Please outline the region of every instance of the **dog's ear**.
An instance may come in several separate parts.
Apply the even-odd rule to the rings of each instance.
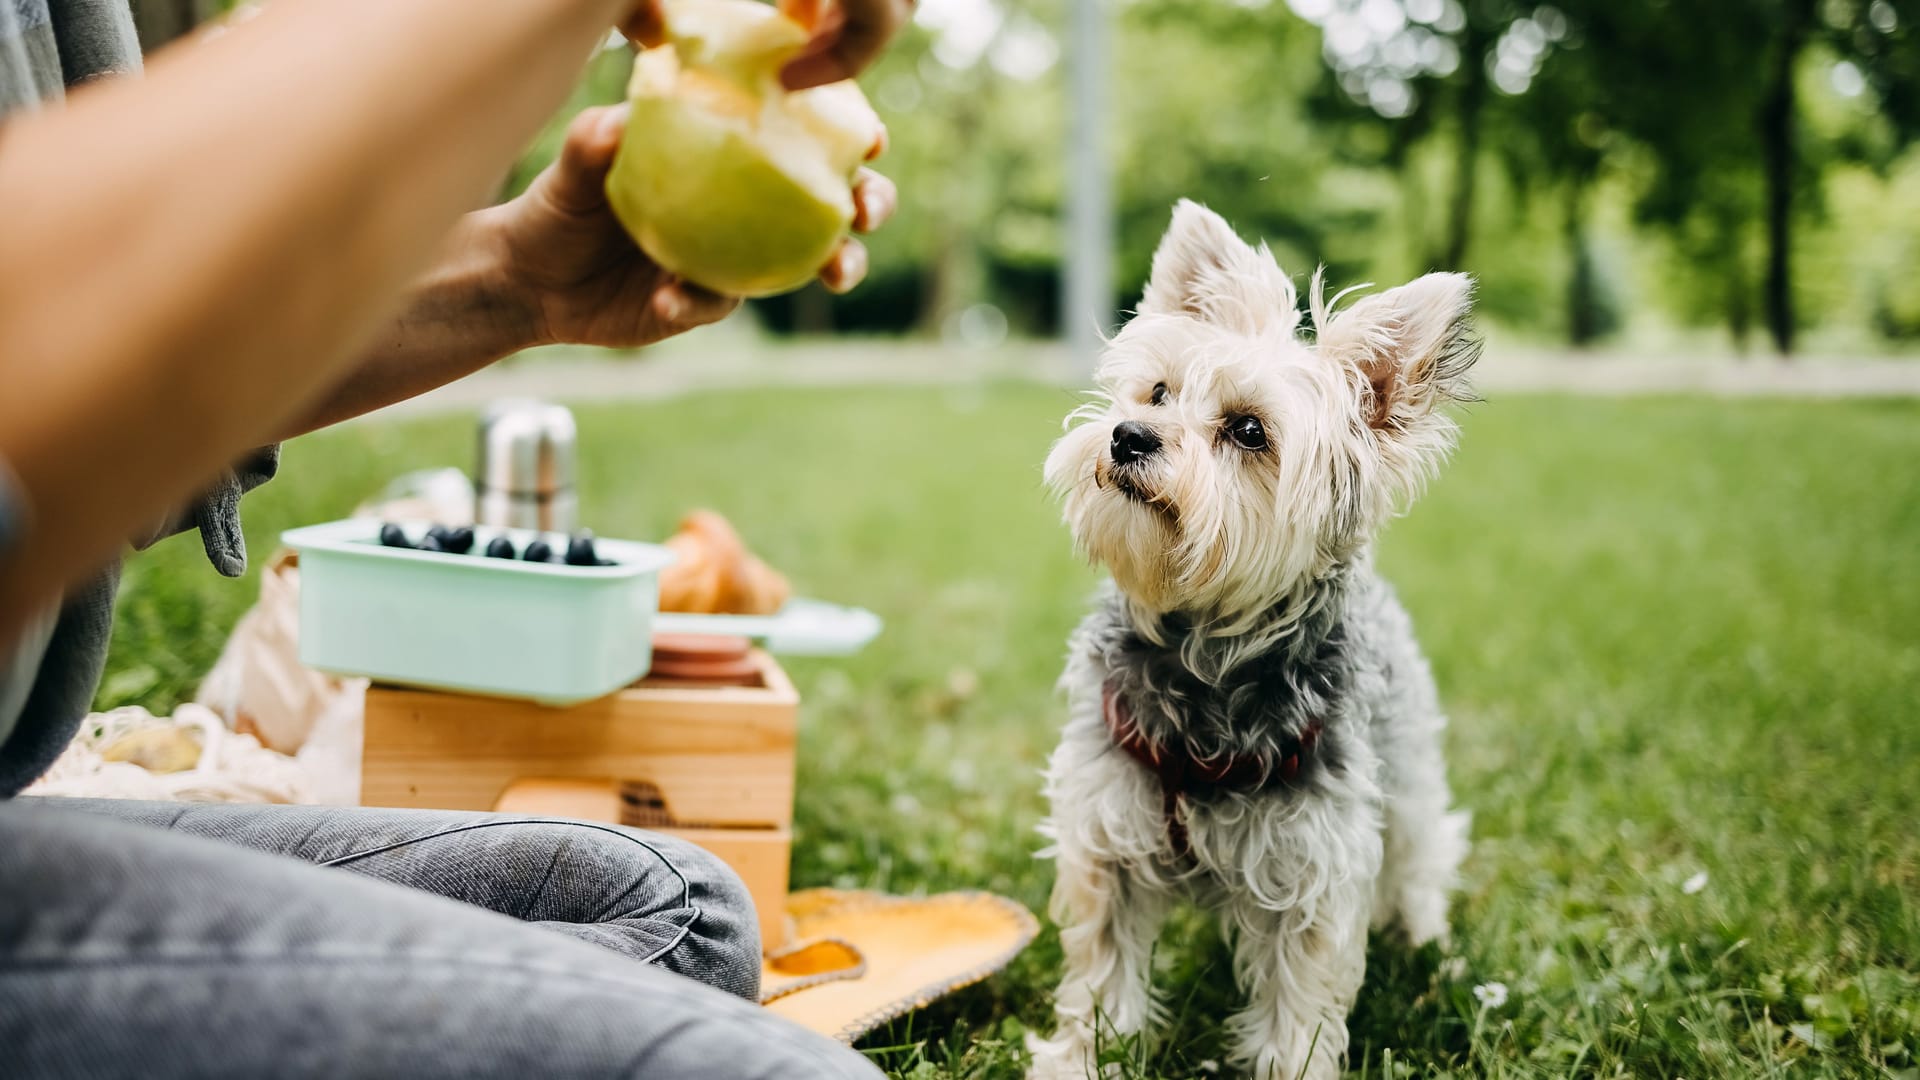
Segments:
[[[1480,342],[1472,336],[1469,321],[1473,292],[1473,279],[1460,273],[1430,273],[1408,284],[1360,300],[1325,322],[1318,335],[1321,355],[1349,367],[1355,374],[1365,422],[1381,435],[1404,434],[1417,429],[1445,403],[1473,399],[1466,375],[1480,353]],[[1316,315],[1325,319],[1315,289]]]
[[[1170,224],[1154,254],[1150,276],[1138,313],[1144,314],[1187,316],[1233,325],[1237,329],[1259,330],[1278,317],[1290,329],[1297,319],[1295,290],[1264,246],[1257,249],[1242,240],[1219,214],[1185,198],[1176,203]]]

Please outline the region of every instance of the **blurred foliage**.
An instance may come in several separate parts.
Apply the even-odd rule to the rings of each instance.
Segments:
[[[1635,341],[1701,329],[1742,350],[1766,328],[1781,347],[1806,330],[1825,348],[1877,351],[1920,336],[1920,150],[1920,0],[1134,0],[1108,0],[1112,91],[1105,105],[1116,208],[1115,299],[1123,312],[1136,297],[1171,202],[1184,195],[1216,207],[1300,277],[1324,263],[1334,282],[1395,282],[1435,267],[1465,268],[1481,277],[1484,314],[1521,335],[1587,344],[1625,333]],[[890,127],[893,148],[881,164],[903,191],[900,216],[871,241],[871,280],[847,298],[812,290],[756,304],[761,321],[776,332],[915,332],[983,343],[978,335],[1053,333],[1059,322],[1065,141],[1073,119],[1065,88],[1067,0],[923,0],[913,26],[862,82]],[[569,106],[535,141],[505,188],[516,191],[551,157],[573,111],[619,98],[629,58],[613,49],[595,59]]]

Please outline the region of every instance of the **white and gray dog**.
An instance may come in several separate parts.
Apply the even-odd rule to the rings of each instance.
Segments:
[[[1468,332],[1471,280],[1438,272],[1332,311],[1316,274],[1310,296],[1314,341],[1299,338],[1295,288],[1266,249],[1249,246],[1217,214],[1183,200],[1156,254],[1140,312],[1111,341],[1098,371],[1096,401],[1076,412],[1045,465],[1078,545],[1110,571],[1115,586],[1075,633],[1064,679],[1071,713],[1047,773],[1049,851],[1058,864],[1051,906],[1066,958],[1052,1038],[1031,1040],[1033,1077],[1089,1077],[1097,1039],[1142,1032],[1157,1019],[1150,983],[1150,950],[1172,903],[1193,899],[1223,917],[1246,1007],[1229,1021],[1234,1065],[1264,1080],[1335,1077],[1347,1044],[1346,1014],[1362,981],[1368,928],[1396,921],[1416,945],[1446,935],[1448,896],[1467,845],[1467,815],[1452,811],[1439,738],[1445,722],[1430,673],[1402,606],[1371,567],[1370,542],[1383,523],[1413,497],[1450,451],[1456,430],[1443,407],[1468,395],[1464,377],[1479,348]]]

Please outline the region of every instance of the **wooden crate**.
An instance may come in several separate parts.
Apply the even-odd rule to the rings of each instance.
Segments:
[[[702,687],[649,680],[595,701],[560,710],[516,701],[376,686],[367,691],[361,802],[367,805],[482,810],[493,808],[508,785],[521,778],[603,778],[650,782],[660,790],[672,821],[684,827],[787,827],[792,818],[798,695],[780,667],[762,651],[754,653],[761,685],[748,687]]]
[[[767,948],[783,943],[795,771],[798,695],[776,661],[756,650],[757,686],[721,687],[648,680],[602,699],[563,709],[506,700],[379,686],[367,691],[361,802],[373,806],[536,812],[638,825],[699,842],[734,867],[755,899]]]

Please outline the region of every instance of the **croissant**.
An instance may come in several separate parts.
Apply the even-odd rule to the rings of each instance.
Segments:
[[[736,613],[769,614],[777,612],[788,599],[789,587],[785,578],[757,558],[749,555],[742,566],[740,575],[730,582],[732,589],[723,601],[723,610]]]
[[[686,515],[677,532],[665,543],[679,558],[661,574],[660,605],[662,611],[704,613],[771,614],[779,610],[790,596],[786,579],[750,553],[727,520],[716,512],[701,510]]]
[[[662,572],[660,582],[660,609],[664,611],[708,613],[718,611],[722,590],[721,568],[715,560],[707,543],[689,534],[677,534],[665,544],[678,558]]]

